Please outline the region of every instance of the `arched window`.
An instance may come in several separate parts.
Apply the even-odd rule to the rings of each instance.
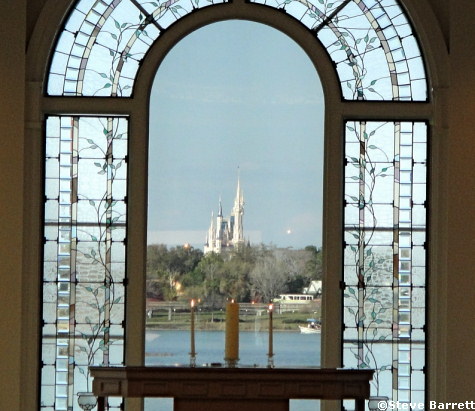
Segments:
[[[146,165],[148,94],[156,68],[173,45],[190,32],[212,22],[231,19],[245,19],[264,23],[288,34],[306,51],[319,73],[324,88],[326,104],[325,144],[324,239],[325,256],[323,366],[375,368],[374,392],[401,401],[423,402],[425,385],[425,317],[426,286],[427,146],[431,113],[424,60],[407,14],[397,0],[298,0],[250,2],[218,2],[198,0],[155,1],[135,0],[74,1],[52,52],[44,98],[46,152],[45,157],[45,181],[41,381],[41,410],[77,410],[77,393],[91,389],[87,367],[92,364],[119,365],[139,365],[143,363],[143,296],[146,217]],[[121,401],[111,400],[109,409],[118,409]],[[342,304],[332,303],[338,297]]]

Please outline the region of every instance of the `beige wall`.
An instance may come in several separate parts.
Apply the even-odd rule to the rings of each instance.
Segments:
[[[433,175],[436,179],[432,185],[436,198],[438,214],[433,220],[432,242],[438,247],[431,259],[435,303],[431,312],[432,327],[436,332],[431,338],[431,365],[439,372],[431,384],[433,399],[451,401],[475,400],[475,167],[475,134],[472,121],[475,116],[475,54],[472,49],[475,36],[475,0],[409,0],[415,2],[432,4],[441,33],[449,45],[450,88],[438,90],[442,103],[446,95],[448,104],[442,104],[440,121],[436,124],[438,141],[433,146]],[[22,354],[29,345],[37,343],[22,338],[22,328],[36,312],[24,310],[27,300],[22,300],[25,281],[37,281],[34,273],[24,272],[23,266],[29,251],[23,238],[23,231],[27,236],[31,229],[23,225],[24,215],[30,211],[22,191],[29,189],[24,170],[30,165],[23,162],[25,131],[24,111],[25,105],[25,49],[36,18],[45,0],[16,0],[12,1],[0,1],[0,57],[0,189],[0,269],[1,273],[0,300],[0,365],[0,410],[26,411],[20,407],[20,394],[33,391],[21,386],[21,377],[37,371],[35,365],[26,361],[25,368],[21,369]]]
[[[475,314],[475,134],[474,129],[475,107],[475,53],[471,45],[475,39],[475,2],[471,0],[460,2],[450,1],[450,60],[451,84],[449,92],[449,108],[448,117],[449,133],[447,141],[447,161],[438,167],[447,167],[448,191],[446,195],[448,203],[447,220],[448,224],[447,249],[447,327],[446,331],[447,343],[447,400],[459,401],[468,399],[475,400],[475,328],[474,324]],[[462,8],[459,3],[464,3]]]
[[[25,35],[26,1],[0,1],[0,49],[0,181],[0,307],[0,410],[20,410],[18,400],[21,394],[20,375],[21,348],[22,288],[22,256],[23,246],[22,242],[23,198],[23,153],[25,73]]]

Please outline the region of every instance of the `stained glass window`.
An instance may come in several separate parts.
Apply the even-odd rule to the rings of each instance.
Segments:
[[[423,122],[364,122],[346,122],[344,242],[344,355],[343,362],[346,367],[370,368],[375,370],[372,393],[403,402],[424,402],[425,340],[426,225],[427,127]]]
[[[80,410],[78,403],[78,393],[91,391],[92,383],[88,369],[89,365],[122,365],[124,355],[125,250],[127,147],[127,119],[116,117],[96,117],[50,116],[46,124],[44,275],[43,290],[42,365],[41,410]],[[111,405],[119,406],[116,399]]]
[[[375,100],[426,101],[427,89],[424,66],[418,44],[408,19],[396,0],[278,0],[255,0],[273,8],[283,9],[310,29],[327,50],[337,69],[343,97],[348,100]],[[140,64],[150,47],[171,24],[197,8],[220,2],[212,0],[176,0],[159,2],[139,0],[107,0],[99,1],[81,0],[74,8],[59,38],[53,58],[48,84],[48,93],[52,95],[109,96],[127,97],[132,95],[134,81]]]
[[[165,1],[125,0],[83,0],[78,2],[70,15],[60,36],[53,56],[48,83],[48,94],[53,95],[94,96],[111,96],[126,97],[131,96],[134,82],[140,63],[156,39],[175,21],[197,8],[219,2],[211,0],[171,0]]]
[[[317,37],[325,47],[337,70],[344,99],[351,100],[403,100],[424,101],[427,97],[427,90],[424,66],[418,44],[407,18],[396,0],[286,0],[282,2],[278,0],[255,0],[257,2],[276,7],[283,7],[285,11],[305,24]]]
[[[93,113],[104,112],[97,98],[87,109],[88,116],[75,113],[66,116],[48,115],[46,124],[45,184],[41,377],[41,410],[78,410],[78,393],[91,390],[88,365],[122,365],[124,360],[125,337],[127,174],[128,117],[118,115],[100,116]],[[372,392],[395,400],[419,402],[424,399],[425,373],[426,227],[427,203],[426,199],[428,128],[425,122],[377,121],[346,121],[345,129],[345,160],[343,264],[342,282],[343,306],[343,366],[377,369]],[[242,8],[265,10],[278,9],[302,23],[325,49],[335,68],[343,101],[405,101],[390,118],[395,119],[399,111],[406,120],[411,113],[411,102],[429,100],[424,63],[417,38],[405,12],[398,0],[253,0],[247,2],[235,0]],[[225,0],[77,0],[73,6],[57,38],[46,82],[48,96],[132,97],[137,74],[151,47],[171,25],[196,9],[207,7],[228,7]],[[62,98],[49,100],[49,108],[61,110]],[[120,400],[110,399],[110,410],[120,407]],[[351,117],[342,103],[344,118]],[[337,251],[327,257],[341,259]],[[147,181],[133,181],[145,188]]]

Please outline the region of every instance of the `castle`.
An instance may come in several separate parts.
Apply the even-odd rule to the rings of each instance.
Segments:
[[[243,226],[244,202],[242,191],[240,187],[240,180],[238,176],[237,190],[233,208],[230,215],[229,220],[223,218],[221,199],[219,201],[219,207],[218,214],[215,220],[213,211],[211,215],[211,221],[204,247],[204,253],[206,254],[211,252],[220,253],[224,250],[235,248],[237,248],[244,243]]]

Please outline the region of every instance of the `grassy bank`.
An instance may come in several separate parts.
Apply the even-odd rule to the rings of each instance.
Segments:
[[[179,312],[155,311],[151,318],[147,318],[146,325],[148,329],[163,329],[186,330],[190,329],[191,325],[191,321],[190,312]],[[311,313],[303,312],[294,312],[274,313],[273,318],[273,329],[279,331],[296,331],[299,325],[306,324],[307,318],[320,318],[320,311],[319,307],[315,312]],[[209,312],[197,311],[195,319],[195,326],[196,330],[225,330],[225,311],[219,311]],[[268,312],[251,312],[240,314],[240,331],[264,331],[268,330],[269,320]]]

